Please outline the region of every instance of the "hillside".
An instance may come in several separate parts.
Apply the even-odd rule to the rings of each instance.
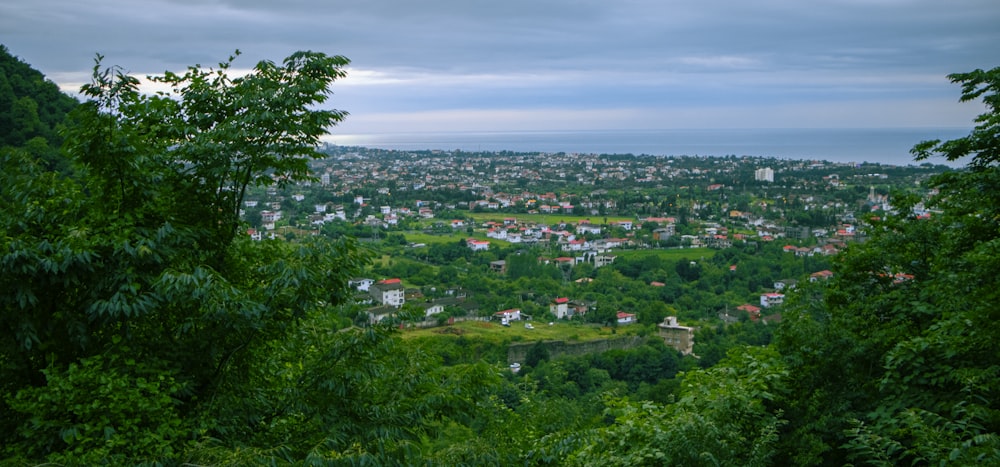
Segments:
[[[61,92],[56,84],[46,79],[44,75],[11,53],[6,46],[0,44],[0,147],[24,147],[34,140],[31,150],[38,156],[43,157],[51,168],[64,164],[54,151],[62,144],[62,138],[59,133],[66,120],[67,116],[78,104],[77,100]]]

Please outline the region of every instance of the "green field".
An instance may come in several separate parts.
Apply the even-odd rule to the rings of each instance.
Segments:
[[[428,245],[444,243],[454,243],[462,239],[470,237],[463,228],[461,231],[457,231],[449,234],[433,234],[422,232],[408,231],[403,233],[407,241],[413,243],[423,243]]]
[[[498,344],[513,341],[558,340],[563,341],[585,341],[610,338],[615,336],[626,335],[636,332],[641,328],[637,325],[625,326],[615,329],[613,334],[612,328],[565,321],[556,321],[550,326],[547,322],[529,321],[535,329],[527,329],[524,325],[525,321],[516,321],[509,327],[502,326],[499,322],[469,321],[463,321],[452,325],[433,328],[415,329],[407,329],[402,332],[403,339],[424,338],[446,336],[462,336],[469,339],[481,340]]]

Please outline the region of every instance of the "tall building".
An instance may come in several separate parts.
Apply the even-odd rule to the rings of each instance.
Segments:
[[[755,174],[755,181],[761,181],[774,182],[774,173],[773,169],[769,168],[759,168],[761,169],[756,169]]]

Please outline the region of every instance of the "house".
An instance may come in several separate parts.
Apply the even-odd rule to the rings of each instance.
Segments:
[[[282,215],[281,211],[277,211],[263,210],[261,213],[261,218],[262,222],[268,223],[275,222],[282,219]]]
[[[573,300],[568,303],[568,311],[573,317],[578,315],[582,316],[586,314],[591,306],[596,306],[593,302],[590,303],[582,301]]]
[[[398,308],[402,306],[405,302],[404,288],[399,278],[381,280],[369,286],[369,293],[377,303],[387,306],[392,306]]]
[[[633,226],[633,222],[631,221],[615,221],[617,222],[612,222],[611,225],[615,227],[620,227],[627,231],[628,231],[632,230]]]
[[[556,265],[561,266],[565,265],[572,266],[576,264],[576,259],[569,257],[557,257],[552,260]]]
[[[662,241],[667,239],[671,237],[675,234],[675,227],[672,223],[666,226],[659,228],[653,230],[653,241]]]
[[[608,265],[613,263],[616,258],[616,255],[593,255],[593,261],[594,267],[597,268]]]
[[[773,293],[765,293],[760,296],[761,307],[767,308],[768,307],[777,306],[782,304],[785,296],[781,293]]]
[[[498,260],[490,262],[490,270],[497,273],[502,274],[506,273],[506,260]]]
[[[367,292],[372,284],[375,282],[373,279],[367,278],[357,278],[353,279],[350,279],[348,283],[350,287],[354,287],[356,290],[363,291]]]
[[[472,238],[468,238],[466,242],[467,247],[474,251],[484,251],[489,249],[490,242],[488,241],[479,240]]]
[[[494,313],[494,318],[501,320],[502,324],[506,324],[510,321],[521,320],[521,309],[509,309]]]
[[[635,314],[627,313],[620,311],[616,313],[617,323],[621,325],[631,324],[636,322]]]
[[[793,279],[782,279],[784,280],[775,281],[772,286],[777,290],[794,289],[797,284],[797,281]]]
[[[374,324],[388,317],[392,316],[398,311],[396,307],[388,306],[377,306],[379,307],[370,308],[366,311],[370,323]]]
[[[810,282],[815,282],[819,280],[827,280],[833,277],[833,272],[829,270],[823,270],[818,272],[812,273],[809,278]]]
[[[761,310],[759,307],[749,304],[744,304],[737,307],[737,309],[743,311],[747,312],[749,316],[752,321],[756,321],[760,318],[760,314]]]
[[[658,335],[663,338],[666,345],[673,348],[686,355],[690,355],[693,353],[694,335],[694,328],[678,325],[677,318],[673,316],[668,316],[658,326]]]
[[[911,274],[901,273],[896,273],[893,277],[893,284],[900,284],[908,281],[912,281],[915,277],[915,276]]]
[[[576,232],[579,235],[583,235],[588,234],[597,235],[601,234],[601,227],[599,226],[587,223],[581,221],[581,223],[577,225]]]
[[[568,318],[572,316],[572,314],[569,308],[569,298],[556,298],[550,305],[550,312],[558,319]]]
[[[436,302],[422,303],[421,306],[424,309],[425,317],[429,317],[444,311],[444,305],[440,303]]]
[[[479,306],[472,302],[468,301],[463,297],[447,297],[434,300],[431,303],[438,307],[443,311],[447,310],[449,308],[459,308],[464,312],[469,313],[477,311]]]

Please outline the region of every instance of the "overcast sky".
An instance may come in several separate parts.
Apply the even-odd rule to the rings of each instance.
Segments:
[[[696,128],[969,127],[982,106],[957,103],[960,88],[946,80],[946,74],[1000,66],[1000,1],[992,0],[232,0],[6,0],[0,4],[0,43],[64,88],[75,91],[88,77],[95,53],[105,54],[105,62],[141,75],[183,70],[190,65],[214,66],[239,48],[243,53],[235,66],[248,68],[263,58],[278,61],[296,50],[314,50],[350,58],[349,78],[334,84],[330,105],[351,113],[336,133]]]

